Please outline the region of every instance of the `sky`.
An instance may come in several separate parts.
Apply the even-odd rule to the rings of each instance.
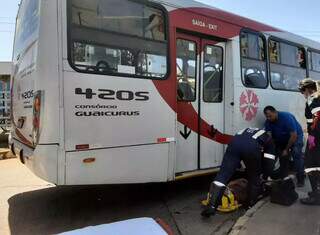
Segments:
[[[297,0],[270,0],[266,1],[252,0],[199,0],[199,1],[207,4],[257,21],[268,24],[275,27],[295,33],[300,35],[320,42],[320,0],[307,0],[303,1]],[[1,7],[0,10],[0,61],[10,61],[12,57],[12,53],[15,24],[15,18],[20,0],[0,0]],[[300,3],[308,3],[304,5]]]

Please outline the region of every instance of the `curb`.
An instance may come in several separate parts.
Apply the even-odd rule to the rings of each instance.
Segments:
[[[239,235],[241,231],[245,228],[245,224],[248,222],[251,217],[253,217],[256,212],[266,204],[269,202],[269,198],[268,197],[261,200],[255,205],[246,212],[243,216],[239,218],[233,226],[228,234],[231,235]]]

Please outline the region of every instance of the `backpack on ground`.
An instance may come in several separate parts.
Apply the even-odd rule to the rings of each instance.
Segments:
[[[287,179],[279,180],[272,182],[271,187],[270,202],[278,204],[288,206],[292,205],[298,198],[298,194],[295,190],[295,185],[292,179],[290,178],[285,178]]]

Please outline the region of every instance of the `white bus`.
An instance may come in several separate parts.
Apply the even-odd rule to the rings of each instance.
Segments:
[[[13,56],[14,68],[11,85],[13,123],[11,149],[38,177],[59,185],[142,183],[170,181],[212,172],[219,168],[224,152],[224,147],[238,130],[249,126],[262,127],[264,123],[263,108],[270,104],[280,110],[294,113],[300,122],[304,125],[304,98],[297,91],[298,81],[308,76],[320,79],[320,44],[293,34],[189,0],[155,0],[151,1],[133,0],[22,0],[18,13]],[[223,133],[213,139],[207,134],[212,124]]]

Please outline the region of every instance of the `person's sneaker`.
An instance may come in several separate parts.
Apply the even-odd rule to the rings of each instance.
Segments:
[[[320,205],[320,200],[319,195],[317,196],[311,196],[306,198],[300,199],[300,201],[302,204],[309,205]]]

